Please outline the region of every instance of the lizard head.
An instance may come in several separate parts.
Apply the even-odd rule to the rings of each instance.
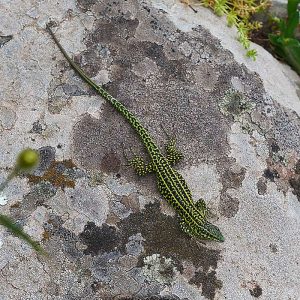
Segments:
[[[219,228],[216,226],[208,222],[206,222],[204,226],[206,230],[206,234],[205,239],[210,240],[214,240],[220,242],[224,242],[225,239],[224,238]]]

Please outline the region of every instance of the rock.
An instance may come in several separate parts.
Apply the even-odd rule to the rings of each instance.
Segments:
[[[227,27],[224,19],[216,17],[211,11],[195,4],[196,12],[178,0],[72,1],[55,3],[34,1],[29,4],[16,0],[14,4],[2,4],[0,32],[3,37],[13,37],[0,45],[1,62],[0,77],[1,94],[0,133],[2,150],[0,154],[1,179],[12,165],[19,150],[28,147],[45,151],[43,168],[35,174],[11,184],[1,207],[4,213],[11,214],[30,233],[40,241],[51,259],[38,258],[31,248],[1,228],[0,239],[1,274],[0,279],[1,299],[169,299],[282,299],[300,299],[300,293],[300,203],[299,198],[300,124],[299,77],[287,66],[279,62],[260,46],[252,45],[258,52],[257,62],[247,59],[234,29]],[[225,238],[225,243],[203,242],[181,233],[176,215],[168,210],[156,187],[155,176],[137,177],[127,165],[134,153],[147,157],[137,135],[117,112],[74,74],[44,27],[49,20],[57,22],[56,35],[66,49],[90,76],[103,83],[109,92],[123,103],[136,115],[163,150],[166,134],[176,137],[178,147],[184,154],[184,158],[175,168],[183,175],[191,189],[195,201],[203,197],[208,206],[208,219],[220,228]]]

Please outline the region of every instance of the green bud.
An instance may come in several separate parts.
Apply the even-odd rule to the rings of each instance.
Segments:
[[[38,151],[28,148],[29,149],[25,149],[19,153],[16,163],[16,168],[17,170],[22,172],[27,171],[29,171],[38,165],[40,157]]]

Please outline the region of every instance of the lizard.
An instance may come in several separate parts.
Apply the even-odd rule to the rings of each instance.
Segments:
[[[58,47],[67,61],[77,74],[92,88],[102,97],[108,102],[123,116],[136,132],[147,151],[150,157],[150,162],[146,164],[142,157],[134,156],[128,163],[133,167],[136,173],[141,176],[151,173],[155,173],[156,175],[158,190],[165,200],[172,206],[179,216],[181,230],[190,236],[198,238],[202,240],[210,240],[223,242],[224,238],[219,228],[211,223],[207,219],[207,213],[208,209],[204,200],[200,199],[196,202],[193,201],[191,191],[183,177],[173,167],[183,156],[181,152],[176,148],[176,142],[174,138],[170,139],[165,148],[167,155],[163,155],[159,148],[154,142],[152,137],[146,128],[140,122],[135,115],[128,110],[123,104],[111,95],[101,86],[96,84],[71,58],[64,49],[51,29],[48,23],[46,27]]]

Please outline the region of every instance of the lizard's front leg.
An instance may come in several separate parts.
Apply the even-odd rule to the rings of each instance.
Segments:
[[[174,165],[178,162],[183,158],[183,154],[176,148],[176,142],[175,138],[171,138],[165,146],[166,153],[167,153],[166,157],[170,165]]]

